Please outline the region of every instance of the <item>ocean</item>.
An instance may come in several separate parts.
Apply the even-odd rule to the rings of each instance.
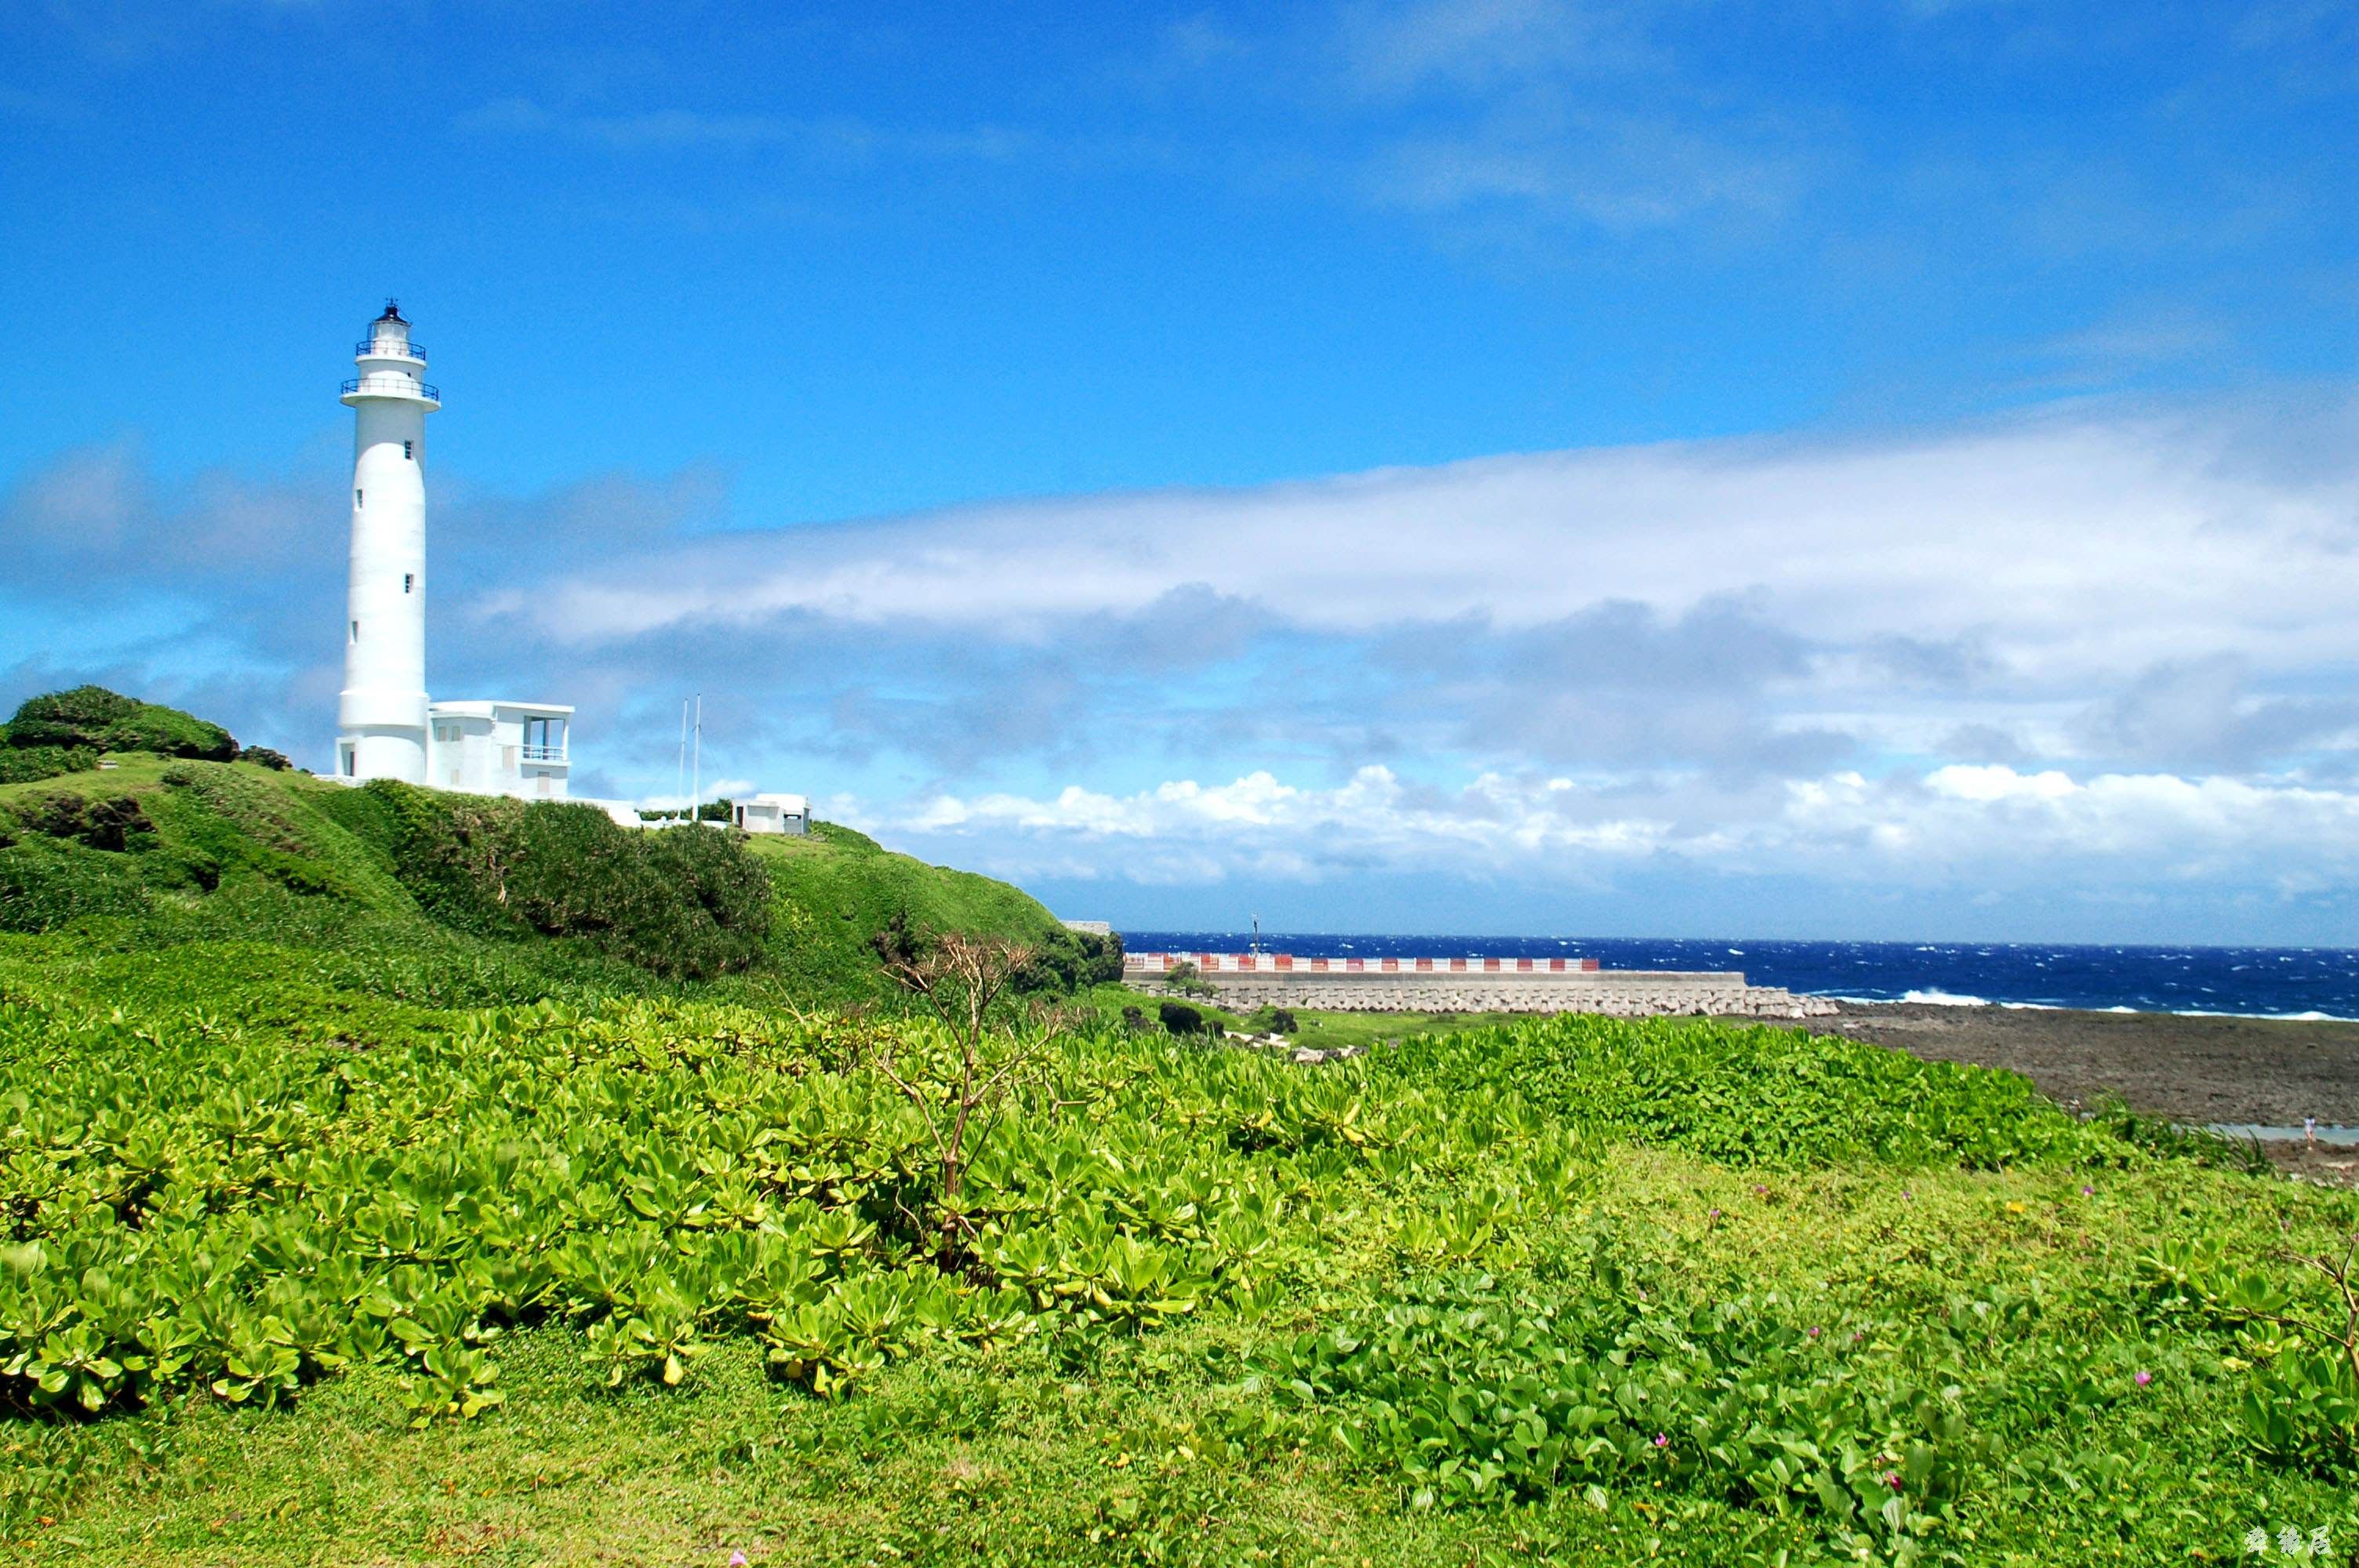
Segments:
[[[1837,999],[2359,1021],[2359,953],[2350,949],[1944,943],[1821,942],[1734,939],[1520,938],[1264,933],[1261,950],[1303,957],[1586,957],[1608,968],[1735,969],[1757,982]],[[1125,931],[1122,939],[1132,952],[1243,952],[1253,939],[1249,933]]]

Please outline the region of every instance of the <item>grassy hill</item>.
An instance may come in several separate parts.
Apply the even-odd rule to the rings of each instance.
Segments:
[[[853,830],[820,823],[808,839],[749,839],[732,832],[620,829],[594,809],[501,801],[379,784],[358,789],[258,763],[108,752],[107,765],[0,785],[0,934],[56,935],[44,952],[152,952],[187,945],[284,949],[373,999],[444,1006],[673,991],[690,984],[730,997],[813,1004],[881,999],[887,994],[869,939],[897,915],[916,928],[987,933],[1023,941],[1044,951],[1043,979],[1071,987],[1085,961],[1084,944],[1035,901],[1008,885],[890,853]]]
[[[750,837],[745,845],[767,870],[777,898],[772,957],[785,983],[799,995],[853,997],[875,988],[877,963],[867,939],[898,915],[916,929],[993,934],[1024,941],[1067,967],[1082,961],[1083,946],[1043,904],[1010,884],[885,850],[874,840],[848,827],[817,821],[807,838]]]

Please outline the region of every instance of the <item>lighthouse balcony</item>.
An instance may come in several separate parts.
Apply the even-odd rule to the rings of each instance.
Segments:
[[[343,381],[341,388],[342,398],[346,403],[360,397],[400,397],[440,405],[439,387],[401,373],[373,373]]]
[[[422,344],[388,338],[372,338],[361,341],[355,346],[355,358],[387,358],[409,360],[423,363],[427,355]]]

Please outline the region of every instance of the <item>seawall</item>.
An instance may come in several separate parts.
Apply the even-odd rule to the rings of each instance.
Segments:
[[[1268,1006],[1337,1011],[1464,1012],[1589,1012],[1617,1016],[1713,1015],[1791,1019],[1832,1015],[1835,1003],[1777,988],[1750,985],[1740,971],[1606,971],[1580,961],[1505,960],[1481,958],[1399,960],[1344,968],[1281,955],[1141,955],[1125,957],[1125,981],[1146,989],[1160,988],[1178,961],[1189,961],[1219,1006],[1242,1011]]]

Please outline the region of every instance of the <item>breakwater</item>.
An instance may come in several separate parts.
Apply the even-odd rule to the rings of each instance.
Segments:
[[[1714,1015],[1794,1019],[1832,1014],[1834,1003],[1779,988],[1750,985],[1741,971],[1604,970],[1594,959],[1502,957],[1300,958],[1286,954],[1137,953],[1125,955],[1125,981],[1149,989],[1167,983],[1177,966],[1189,964],[1222,1006],[1240,1011],[1269,1006],[1339,1011],[1471,1012],[1589,1012],[1618,1016]]]

